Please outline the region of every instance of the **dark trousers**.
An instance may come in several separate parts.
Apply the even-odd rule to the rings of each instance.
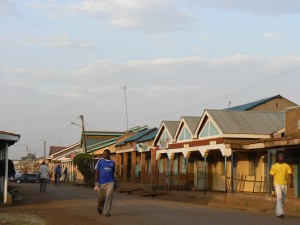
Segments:
[[[47,178],[40,178],[40,192],[45,192],[46,190]]]

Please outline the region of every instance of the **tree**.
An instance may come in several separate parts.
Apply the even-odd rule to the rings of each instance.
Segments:
[[[93,157],[89,154],[85,153],[80,153],[75,156],[73,160],[74,164],[75,164],[82,175],[83,175],[86,186],[93,186],[94,184],[94,161]]]
[[[28,153],[28,155],[26,156],[21,157],[21,160],[35,160],[36,159],[36,155],[32,153]]]

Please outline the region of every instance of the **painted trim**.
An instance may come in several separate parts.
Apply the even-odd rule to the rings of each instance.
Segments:
[[[122,150],[118,150],[117,149],[116,154],[121,153],[131,152],[135,152],[134,148],[129,148],[131,149]]]
[[[160,158],[161,154],[167,154],[169,159],[173,158],[174,154],[178,153],[182,153],[186,158],[188,156],[190,152],[195,151],[199,151],[204,158],[206,154],[207,153],[212,150],[217,150],[219,149],[224,157],[228,157],[231,155],[232,149],[225,146],[225,144],[213,144],[211,145],[200,146],[184,148],[172,149],[157,150],[156,154],[156,158],[157,160]]]

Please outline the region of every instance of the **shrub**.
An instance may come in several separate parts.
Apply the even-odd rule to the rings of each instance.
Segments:
[[[75,156],[73,160],[74,164],[75,164],[82,175],[83,175],[86,186],[93,186],[94,184],[94,162],[93,158],[90,154],[84,153],[80,153]]]

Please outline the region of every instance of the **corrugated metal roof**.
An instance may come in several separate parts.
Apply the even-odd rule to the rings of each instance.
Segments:
[[[133,142],[138,140],[140,138],[144,136],[153,130],[153,128],[149,129],[147,129],[143,130],[132,136],[119,143],[115,145],[116,147],[121,146],[129,142]]]
[[[265,103],[275,98],[281,98],[283,97],[279,95],[275,95],[277,96],[274,96],[266,98],[252,102],[241,105],[236,106],[225,109],[226,110],[244,111],[248,110],[257,106]]]
[[[115,147],[121,146],[127,144],[125,143],[127,142],[123,141],[121,142],[120,142],[116,144],[115,143]]]
[[[111,139],[109,140],[108,140],[98,145],[97,145],[90,147],[91,148],[86,151],[89,153],[95,151],[99,149],[101,149],[111,145],[115,144],[115,140],[117,139]]]
[[[105,139],[107,140],[100,141],[92,145],[87,146],[87,152],[91,152],[95,150],[100,149],[104,147],[108,146],[107,143],[115,142],[119,137],[114,137],[116,138]]]
[[[128,129],[127,133],[128,132],[140,132],[141,131],[149,128],[148,125],[143,125],[145,126],[140,127],[142,126],[138,126]]]
[[[201,117],[185,116],[181,117],[183,118],[186,123],[186,124],[190,129],[192,133],[193,134],[194,134],[201,119]]]
[[[158,131],[158,130],[157,128],[153,128],[152,131],[151,131],[147,134],[140,138],[136,141],[138,143],[147,141],[152,140],[154,140],[155,137]]]
[[[284,112],[272,112],[250,111],[241,111],[219,110],[206,110],[208,113],[217,124],[224,134],[249,134],[268,135],[273,133],[283,128],[284,128]]]
[[[170,134],[172,137],[172,139],[175,135],[179,124],[179,121],[163,121],[164,124],[166,129],[170,132]]]

